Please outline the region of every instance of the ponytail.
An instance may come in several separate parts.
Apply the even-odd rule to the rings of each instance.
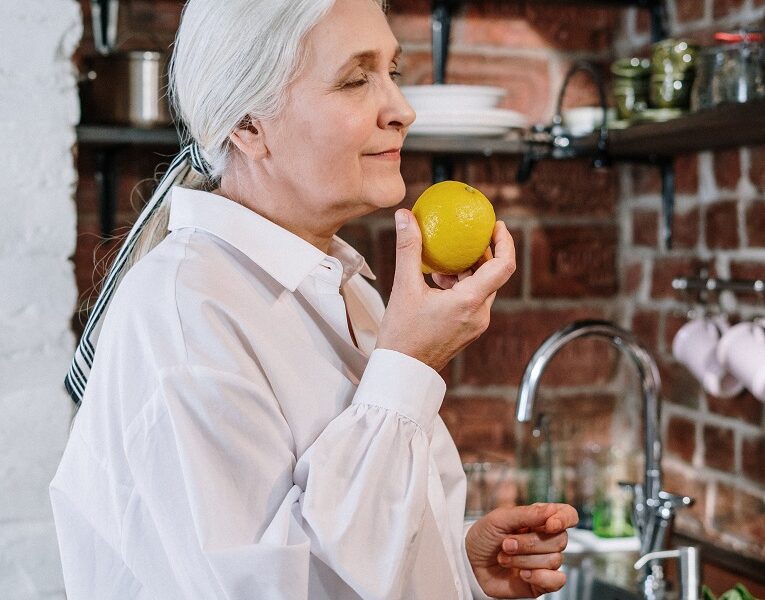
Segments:
[[[201,189],[212,181],[212,172],[197,143],[193,142],[184,147],[173,160],[149,201],[143,209],[122,244],[104,280],[97,300],[88,317],[83,334],[78,344],[69,370],[65,378],[65,386],[75,404],[80,406],[95,355],[96,344],[102,325],[102,321],[117,287],[128,270],[144,256],[165,237],[169,218],[169,206],[166,200],[173,186],[180,186]]]

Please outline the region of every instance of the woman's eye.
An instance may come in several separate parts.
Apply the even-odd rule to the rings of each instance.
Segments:
[[[395,82],[398,83],[400,79],[402,74],[398,71],[391,71],[390,74],[391,79]]]
[[[357,79],[348,82],[343,85],[343,88],[356,88],[360,87],[364,85],[368,82],[368,78],[366,74],[364,74]]]

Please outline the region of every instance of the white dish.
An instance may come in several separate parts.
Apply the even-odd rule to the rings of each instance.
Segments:
[[[409,130],[409,134],[416,135],[493,136],[500,136],[504,135],[513,129],[524,129],[527,125],[527,119],[521,114],[515,111],[502,109],[484,109],[482,110],[454,110],[424,111],[419,114]]]
[[[468,126],[487,126],[513,128],[524,128],[528,125],[526,117],[520,113],[512,110],[504,109],[460,110],[450,109],[452,110],[436,110],[423,111],[418,114],[413,125],[438,125],[442,124],[453,125],[458,124]]]
[[[601,107],[597,106],[584,106],[567,110],[562,113],[562,123],[572,136],[576,137],[586,135],[600,128],[603,120],[603,111]],[[616,113],[614,109],[607,109],[606,116],[607,121],[616,120]]]
[[[430,85],[402,86],[401,91],[409,103],[416,112],[431,110],[476,109],[474,110],[495,108],[506,92],[503,88],[488,86],[445,84]]]

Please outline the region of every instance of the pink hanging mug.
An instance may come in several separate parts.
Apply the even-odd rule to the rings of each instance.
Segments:
[[[743,386],[739,381],[718,359],[718,347],[723,335],[731,328],[723,316],[711,317],[697,318],[689,321],[680,328],[674,338],[672,345],[672,352],[676,359],[688,368],[709,394],[720,397],[733,397],[742,391]]]

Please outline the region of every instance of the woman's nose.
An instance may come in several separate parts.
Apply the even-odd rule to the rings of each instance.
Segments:
[[[391,127],[402,129],[408,128],[414,121],[416,117],[416,113],[409,104],[396,83],[392,81],[386,91],[385,103],[380,112],[378,125],[384,129]]]

